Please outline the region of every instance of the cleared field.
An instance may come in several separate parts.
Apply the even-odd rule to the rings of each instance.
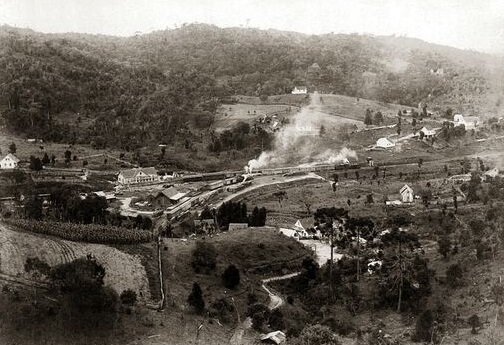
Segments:
[[[127,254],[117,249],[104,245],[80,243],[56,239],[14,231],[10,227],[0,224],[0,273],[14,279],[33,279],[30,274],[26,273],[24,267],[27,258],[38,258],[53,266],[63,263],[91,254],[105,267],[106,273],[104,281],[107,286],[111,286],[119,293],[127,289],[131,289],[137,292],[139,299],[143,302],[149,301],[151,296],[146,271],[141,262],[141,257]]]
[[[257,119],[266,115],[270,115],[277,114],[280,120],[283,117],[288,117],[292,114],[298,111],[299,108],[295,106],[268,104],[240,104],[222,105],[215,116],[215,121],[213,125],[217,131],[220,131],[231,128],[239,122],[245,122],[251,124]]]
[[[60,143],[45,142],[41,143],[30,143],[26,140],[20,137],[12,135],[0,129],[0,147],[2,154],[6,154],[9,150],[10,143],[15,143],[17,149],[15,155],[23,161],[28,161],[31,155],[42,158],[45,152],[50,158],[53,154],[56,158],[56,167],[67,167],[64,163],[64,152],[69,149],[72,154],[72,160],[74,155],[77,156],[77,161],[71,161],[68,168],[82,168],[82,157],[93,156],[95,157],[85,159],[90,163],[86,168],[104,170],[117,169],[120,165],[120,163],[109,158],[105,166],[103,157],[95,155],[109,154],[115,157],[119,157],[120,152],[111,149],[103,150],[94,149],[89,145],[72,145]]]
[[[337,116],[360,121],[364,121],[367,108],[375,112],[380,111],[383,113],[386,123],[388,122],[386,117],[395,117],[395,116],[399,110],[412,109],[411,107],[396,104],[392,104],[370,100],[340,95],[321,94],[322,111],[334,116]]]

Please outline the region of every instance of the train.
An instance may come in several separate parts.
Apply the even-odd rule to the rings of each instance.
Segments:
[[[285,167],[275,168],[268,168],[253,170],[252,173],[258,175],[280,175],[305,172],[330,171],[333,170],[337,171],[342,170],[354,170],[362,168],[360,163],[348,163],[346,164],[342,163],[340,164],[327,164],[304,166]],[[241,171],[229,171],[208,173],[204,173],[181,176],[180,179],[183,183],[190,182],[196,182],[218,180],[230,180],[239,176],[243,176],[245,172]]]

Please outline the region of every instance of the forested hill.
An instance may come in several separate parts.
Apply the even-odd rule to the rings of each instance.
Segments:
[[[411,39],[332,34],[316,36],[268,30],[234,28],[224,29],[209,25],[193,24],[180,28],[126,38],[78,34],[46,34],[0,26],[0,109],[7,127],[15,132],[48,140],[91,143],[98,147],[113,146],[132,149],[147,144],[174,141],[178,136],[189,137],[208,127],[220,102],[233,94],[264,95],[288,93],[296,85],[306,85],[321,92],[335,93],[409,105],[424,101],[441,109],[450,106],[456,110],[477,112],[482,110],[498,112],[501,90],[496,88],[495,76],[502,72],[497,59],[487,55],[438,46]],[[488,74],[488,67],[493,67],[493,72]]]

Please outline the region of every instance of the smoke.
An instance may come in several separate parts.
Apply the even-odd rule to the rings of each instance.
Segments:
[[[305,165],[328,164],[348,162],[348,158],[357,159],[356,152],[345,147],[336,149],[327,146],[319,134],[322,126],[327,115],[321,112],[320,97],[317,93],[312,95],[310,104],[302,108],[300,112],[290,119],[290,123],[283,127],[276,133],[273,145],[274,149],[269,151],[262,152],[259,157],[248,162],[248,168],[257,169],[264,167],[269,167],[291,165]]]

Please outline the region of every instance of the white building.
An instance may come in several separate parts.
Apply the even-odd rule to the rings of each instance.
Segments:
[[[429,139],[435,136],[436,133],[435,130],[432,130],[425,127],[421,128],[418,133],[422,132],[424,138]]]
[[[466,130],[469,130],[474,129],[479,126],[480,121],[478,117],[472,116],[464,116],[461,114],[455,114],[454,117],[453,122],[455,126],[459,126],[464,125]]]
[[[134,184],[148,183],[155,182],[160,182],[160,177],[157,173],[156,169],[153,167],[149,167],[147,168],[136,168],[125,170],[120,171],[118,178],[118,182],[123,185]]]
[[[414,196],[413,189],[407,185],[405,185],[400,189],[401,199],[403,203],[409,203],[413,202],[414,198]]]
[[[390,148],[395,146],[395,143],[393,142],[389,139],[385,137],[381,138],[379,138],[376,143],[376,147],[381,148]]]
[[[18,164],[20,160],[15,156],[13,154],[9,153],[0,161],[0,168],[3,169],[14,169],[18,167]]]
[[[305,86],[295,86],[292,92],[290,93],[295,94],[307,94],[308,90],[307,92],[307,87]]]

